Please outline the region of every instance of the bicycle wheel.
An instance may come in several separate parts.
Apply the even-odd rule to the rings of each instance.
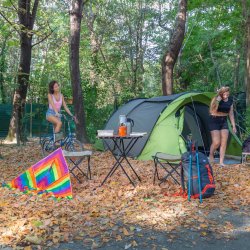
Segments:
[[[48,156],[51,153],[56,149],[55,143],[54,143],[53,139],[45,139],[42,144],[42,153],[44,157]]]
[[[67,151],[76,152],[83,151],[84,149],[83,144],[79,141],[75,139],[70,140],[66,145],[65,148]]]

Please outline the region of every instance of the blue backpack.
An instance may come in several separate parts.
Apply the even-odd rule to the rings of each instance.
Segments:
[[[213,195],[215,190],[215,185],[212,168],[208,161],[207,156],[201,152],[197,152],[198,154],[199,163],[200,169],[200,174],[201,188],[202,198],[207,198]],[[197,157],[196,152],[192,152],[191,155],[192,161],[192,165],[191,170],[192,168],[191,184],[190,193],[192,198],[199,198],[199,185],[198,178],[197,165],[196,161]],[[189,192],[188,187],[189,172],[190,158],[190,152],[187,152],[183,154],[182,155],[181,181],[182,188],[185,192],[186,188]],[[186,186],[185,184],[186,181]]]

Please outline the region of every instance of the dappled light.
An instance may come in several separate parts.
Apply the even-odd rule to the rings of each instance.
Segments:
[[[2,0],[0,6],[0,249],[34,250],[51,249],[126,249],[160,250],[175,249],[250,249],[250,177],[249,173],[250,137],[250,1],[159,0],[93,1],[82,0],[60,1],[20,0],[16,1]],[[58,148],[61,153],[54,158],[50,154]],[[200,195],[198,200],[191,197]],[[225,154],[232,159],[224,159]],[[238,160],[242,155],[242,163]]]

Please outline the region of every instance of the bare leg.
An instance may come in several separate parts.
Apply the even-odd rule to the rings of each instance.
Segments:
[[[210,163],[213,163],[214,161],[214,154],[215,150],[219,147],[221,142],[221,138],[220,131],[218,130],[215,130],[211,131],[211,133],[212,143],[210,147],[210,152],[209,157]]]
[[[222,162],[224,162],[225,152],[226,150],[228,137],[229,133],[228,129],[223,129],[220,131],[221,139],[220,154],[220,164],[223,165],[225,164]]]
[[[54,132],[56,133],[60,132],[61,126],[62,128],[62,123],[60,119],[55,116],[48,116],[47,119],[47,121],[51,122],[53,124],[54,128]]]

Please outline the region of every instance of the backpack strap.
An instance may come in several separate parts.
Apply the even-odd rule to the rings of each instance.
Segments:
[[[183,164],[181,164],[181,186],[183,191],[185,192],[186,190],[185,186],[184,173]]]
[[[192,200],[191,199],[191,187],[193,186],[192,181],[193,177],[192,179],[193,176],[192,171],[192,156],[193,158],[192,151],[193,147],[192,142],[192,140],[190,140],[189,145],[189,161],[188,176],[188,201]]]

